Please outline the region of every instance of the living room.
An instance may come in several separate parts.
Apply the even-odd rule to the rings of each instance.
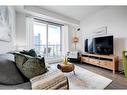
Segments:
[[[18,59],[13,61],[21,60],[18,53],[25,52],[25,53],[31,50],[31,49],[35,51],[37,56],[43,58],[43,63],[48,63],[46,65],[49,72],[52,67],[57,69],[56,74],[54,70],[53,71],[54,75],[49,74],[50,77],[46,77],[46,80],[41,77],[45,77],[46,71],[40,71],[44,73],[36,77],[32,77],[36,75],[36,72],[32,76],[28,74],[28,71],[24,73],[29,67],[21,71],[30,81],[29,83],[22,86],[15,86],[14,80],[17,80],[17,78],[14,79],[13,82],[9,83],[9,77],[7,81],[4,77],[6,76],[1,77],[1,84],[0,88],[3,89],[18,89],[22,89],[21,87],[25,87],[23,89],[52,89],[62,87],[59,89],[70,89],[74,90],[78,89],[82,90],[89,89],[93,90],[94,89],[126,89],[127,87],[126,73],[126,69],[124,64],[125,60],[122,55],[123,51],[126,51],[127,47],[127,26],[126,28],[127,22],[127,11],[126,13],[127,6],[0,6],[1,18],[1,23],[2,23],[0,27],[1,31],[0,42],[1,46],[0,48],[1,58],[3,58],[3,54],[8,53],[14,55]],[[109,52],[104,50],[101,55],[98,51],[95,55],[96,49],[93,53],[85,50],[85,44],[86,46],[85,40],[88,39],[88,44],[91,38],[108,37],[110,36],[114,37],[110,40],[112,47],[111,52]],[[100,61],[98,62],[105,60],[111,63],[111,67],[101,66],[103,65],[92,64],[96,61],[94,60]],[[58,77],[64,80],[64,82],[61,87],[61,82],[57,83],[56,85],[52,87],[51,83],[58,81]],[[95,61],[92,63],[88,64],[88,63],[84,61],[86,57],[90,59],[91,58]],[[1,71],[0,73],[5,75],[4,71],[2,71],[3,65],[1,65]],[[20,70],[21,68],[16,63],[17,68]],[[75,59],[77,60],[68,60],[65,58]],[[8,68],[5,73],[12,74],[16,73],[8,73]],[[18,83],[21,83],[25,81],[15,81]],[[64,64],[67,68],[59,64]],[[27,58],[23,60],[27,60],[30,58],[26,57]],[[72,53],[73,57],[69,57]],[[71,62],[65,62],[65,60],[69,61]],[[9,31],[4,29],[10,29]],[[8,33],[2,33],[6,31]],[[103,39],[99,39],[102,41],[103,43]],[[3,78],[6,81],[3,82]],[[70,63],[72,66],[71,68]],[[95,81],[95,83],[92,82]]]

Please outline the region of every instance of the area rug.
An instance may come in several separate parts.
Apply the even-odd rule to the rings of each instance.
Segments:
[[[92,72],[80,67],[75,65],[75,74],[76,72],[75,76],[73,72],[67,73],[65,73],[65,76],[67,76],[69,81],[69,89],[75,90],[78,89],[82,90],[85,89],[103,89],[107,87],[112,81],[112,80],[97,74]]]

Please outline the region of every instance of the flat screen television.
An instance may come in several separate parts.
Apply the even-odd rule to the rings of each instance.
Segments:
[[[88,51],[89,53],[93,53],[93,40],[94,39],[90,38],[88,40]]]
[[[85,46],[85,52],[88,52],[88,39],[85,39],[84,43],[85,42],[84,44]]]
[[[90,53],[101,54],[108,55],[113,54],[113,36],[106,36],[102,37],[98,37],[90,39],[88,39],[88,42],[84,44],[86,45],[87,44],[87,47],[88,51],[84,51]]]
[[[84,50],[85,48],[85,52],[92,53],[93,53],[93,39],[91,38],[87,39],[85,39],[85,45],[84,43],[85,47]]]

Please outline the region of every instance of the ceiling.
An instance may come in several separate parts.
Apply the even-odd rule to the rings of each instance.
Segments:
[[[39,6],[42,8],[56,13],[70,18],[74,18],[73,19],[81,21],[82,20],[93,14],[94,14],[99,11],[105,8],[107,6]]]

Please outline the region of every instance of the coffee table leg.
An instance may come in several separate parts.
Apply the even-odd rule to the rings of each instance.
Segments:
[[[76,75],[74,69],[73,71],[74,75]]]

